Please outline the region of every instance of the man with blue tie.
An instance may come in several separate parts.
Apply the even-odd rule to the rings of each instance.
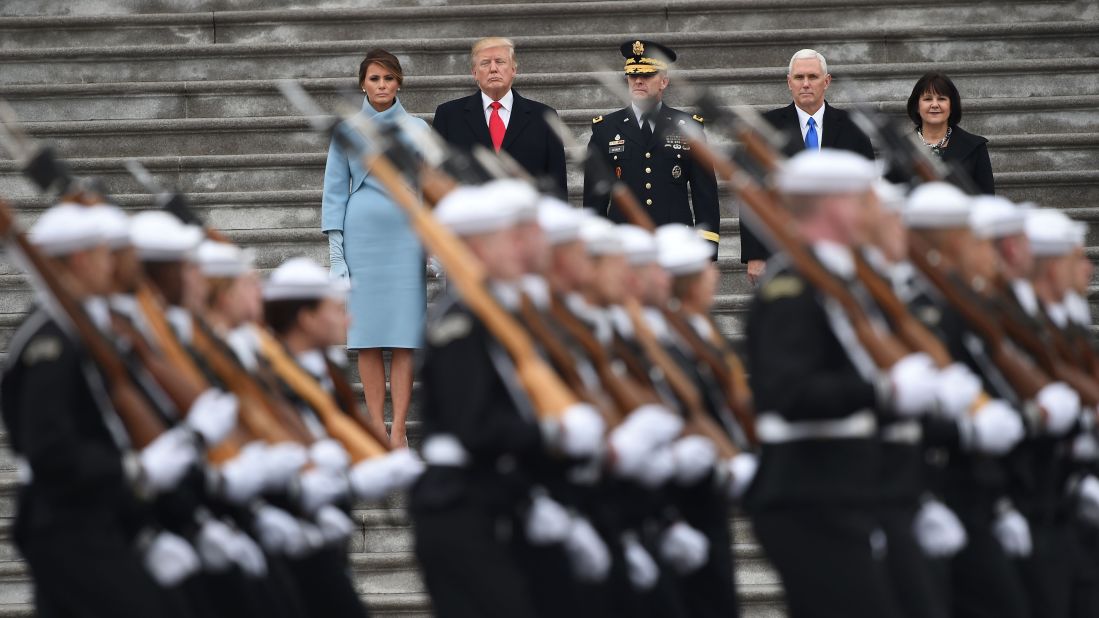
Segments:
[[[791,156],[804,149],[815,150],[829,148],[851,151],[870,159],[875,158],[871,141],[852,121],[847,112],[826,103],[825,94],[832,80],[825,57],[813,49],[803,49],[793,55],[788,66],[787,83],[794,101],[787,106],[766,112],[762,115],[778,130],[789,135],[784,154]],[[741,222],[741,262],[746,264],[749,281],[754,285],[763,275],[770,252],[749,228]]]

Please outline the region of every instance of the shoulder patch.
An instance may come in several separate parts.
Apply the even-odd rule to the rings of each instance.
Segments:
[[[692,115],[692,119],[700,123],[704,123],[704,119],[702,116],[695,114],[696,115]]]
[[[468,315],[461,313],[457,313],[445,316],[430,328],[427,337],[430,343],[438,347],[444,346],[455,340],[468,336],[472,329],[472,320]]]
[[[592,120],[593,125],[594,124],[598,124],[599,122],[603,121],[604,117],[601,115],[596,117],[595,116]]]
[[[24,365],[31,366],[41,362],[47,362],[55,360],[61,355],[62,347],[62,342],[57,336],[49,335],[45,335],[32,340],[25,348],[22,355],[22,361]]]
[[[761,289],[760,294],[762,300],[769,302],[786,297],[792,297],[800,295],[804,289],[804,284],[800,278],[790,275],[777,275],[768,281]]]

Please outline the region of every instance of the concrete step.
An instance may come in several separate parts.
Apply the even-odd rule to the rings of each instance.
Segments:
[[[13,16],[30,15],[62,16],[77,15],[124,15],[162,13],[255,10],[268,9],[306,9],[350,7],[389,7],[412,6],[431,8],[449,5],[475,5],[509,4],[514,0],[324,0],[320,2],[308,2],[301,0],[176,0],[167,4],[142,0],[89,0],[79,3],[74,3],[63,0],[12,0],[0,6],[0,14]],[[527,0],[532,3],[546,3],[557,0]],[[589,2],[594,0],[574,0],[578,2]]]
[[[199,78],[189,81],[165,81],[157,74],[158,81],[137,82],[117,81],[123,76],[109,76],[104,83],[58,83],[47,76],[42,84],[0,85],[0,96],[10,102],[23,120],[62,119],[75,120],[141,118],[215,118],[299,115],[278,91],[274,79],[229,79]],[[967,102],[990,98],[1023,99],[1040,92],[1043,97],[1074,97],[1099,95],[1098,58],[1073,55],[1061,58],[938,62],[934,67],[953,76]],[[829,91],[829,100],[840,106],[853,101],[906,101],[916,78],[930,68],[926,63],[830,64],[834,80]],[[784,65],[771,67],[694,70],[677,71],[679,78],[710,88],[718,98],[731,104],[780,105],[789,100]],[[618,96],[605,90],[595,76],[584,72],[520,73],[515,87],[525,95],[559,109],[611,110],[623,107]],[[440,102],[469,94],[476,89],[468,74],[426,76],[409,75],[402,91],[403,105],[412,112],[431,113]],[[341,100],[338,93],[354,86],[346,77],[326,78],[310,75],[301,79],[302,85],[314,95],[325,109],[336,109]],[[685,106],[675,86],[669,89],[669,105]]]
[[[896,26],[659,33],[633,33],[639,38],[659,38],[678,51],[681,69],[721,69],[725,67],[785,67],[793,51],[809,44],[823,51],[833,64],[846,66],[883,61],[925,64],[965,58],[971,61],[1036,58],[1099,56],[1099,20],[1035,23]],[[211,45],[154,45],[0,49],[0,83],[13,84],[211,80],[232,79],[247,75],[252,79],[340,77],[352,81],[367,44],[360,40],[330,41],[323,38],[316,42],[234,43]],[[583,34],[514,37],[524,73],[550,72],[566,65],[586,70],[592,62],[618,68],[622,59],[616,51],[621,35],[612,39]],[[473,38],[446,39],[428,37],[411,39],[373,40],[369,43],[400,54],[405,72],[415,76],[461,75],[468,80],[469,51]]]
[[[289,9],[112,15],[44,15],[0,18],[0,48],[110,46],[130,46],[146,44],[209,44],[357,40],[369,27],[407,37],[439,38],[469,36],[471,23],[476,23],[482,31],[527,35],[633,33],[671,33],[707,30],[783,30],[792,15],[814,12],[813,22],[820,28],[844,27],[856,23],[862,26],[921,25],[932,26],[955,23],[959,6],[965,6],[970,23],[990,24],[1086,20],[1094,16],[1094,11],[1082,11],[1067,2],[962,3],[952,0],[922,3],[920,7],[898,6],[875,0],[856,2],[850,0],[763,2],[698,0],[685,2],[637,1],[624,13],[617,2],[480,4],[431,7],[429,22],[417,18],[424,16],[424,7]]]

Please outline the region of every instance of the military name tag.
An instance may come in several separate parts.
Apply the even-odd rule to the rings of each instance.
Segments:
[[[671,174],[673,179],[677,179],[681,177],[682,173],[682,169],[680,165],[676,165],[672,167]]]
[[[621,139],[616,137],[616,139],[609,142],[608,145],[609,153],[619,153],[624,152],[625,139]]]

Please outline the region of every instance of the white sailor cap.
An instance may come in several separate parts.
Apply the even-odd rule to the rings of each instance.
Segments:
[[[1083,245],[1086,227],[1073,220],[1059,210],[1053,209],[1035,209],[1027,212],[1025,224],[1025,232],[1030,242],[1032,253],[1038,257],[1055,257],[1069,254],[1075,249]]]
[[[858,193],[870,190],[878,174],[874,164],[858,154],[834,149],[822,149],[820,150],[805,150],[792,157],[778,173],[776,180],[776,187],[781,193],[789,195],[813,195]]]
[[[906,202],[906,194],[903,186],[878,178],[873,185],[873,189],[883,207],[890,211],[899,212],[903,210]]]
[[[62,202],[46,210],[29,230],[29,239],[42,253],[52,256],[59,256],[105,244],[102,232],[89,208],[75,203]]]
[[[303,257],[295,257],[286,261],[273,271],[264,285],[262,298],[266,301],[297,300],[310,300],[328,298],[344,301],[350,288],[349,281],[345,278],[332,279],[327,270],[309,258]]]
[[[488,182],[480,187],[484,192],[483,200],[499,208],[510,208],[514,210],[517,221],[524,222],[531,222],[537,220],[539,194],[529,183],[514,179],[501,179]]]
[[[714,253],[714,245],[700,238],[691,227],[680,224],[666,224],[657,229],[655,236],[659,257],[659,264],[673,276],[678,276],[694,274],[702,271],[712,260]]]
[[[616,226],[608,220],[586,211],[580,231],[580,237],[583,242],[588,253],[593,256],[620,255],[624,253],[623,242],[617,231]]]
[[[542,196],[538,203],[538,222],[549,244],[556,245],[576,241],[580,236],[580,231],[583,219],[581,211],[562,201],[551,196]]]
[[[202,230],[196,226],[183,224],[178,218],[168,212],[157,210],[140,212],[131,219],[130,238],[141,260],[153,262],[164,262],[181,261],[189,259],[204,237]]]
[[[1000,196],[983,195],[973,198],[971,204],[970,227],[978,237],[994,239],[1024,233],[1025,229],[1026,213],[1009,200]]]
[[[482,187],[462,186],[450,192],[435,207],[435,216],[438,221],[459,236],[464,236],[488,233],[513,227],[518,219],[516,209],[491,202]]]
[[[202,274],[208,277],[231,278],[240,276],[251,270],[254,262],[254,252],[249,249],[243,249],[232,244],[210,240],[205,240],[200,244],[195,252],[195,260]]]
[[[130,246],[130,218],[122,209],[113,204],[102,203],[88,208],[103,237],[105,243],[112,249],[118,249]]]
[[[629,264],[633,266],[640,266],[658,262],[658,250],[654,234],[638,226],[630,224],[618,224],[617,231],[622,242],[623,250]]]
[[[968,227],[972,198],[954,186],[944,182],[930,182],[921,185],[912,192],[907,201],[904,214],[906,224],[913,229],[962,228]]]

